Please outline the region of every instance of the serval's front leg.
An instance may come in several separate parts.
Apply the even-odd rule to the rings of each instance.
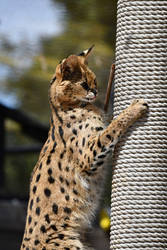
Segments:
[[[116,119],[112,121],[108,127],[99,135],[97,143],[97,147],[99,144],[99,140],[102,148],[108,148],[115,145],[118,141],[118,140],[126,131],[134,122],[142,116],[142,114],[146,111],[148,107],[147,103],[143,100],[134,100],[130,106],[122,112],[121,113]]]
[[[89,155],[88,153],[89,160],[88,164],[87,165],[87,170],[96,171],[96,170],[99,166],[103,165],[105,157],[112,151],[114,150],[114,147],[118,141],[118,140],[122,134],[123,135],[129,126],[131,126],[137,119],[141,117],[143,113],[145,113],[148,107],[147,103],[143,100],[134,100],[131,105],[120,114],[116,119],[111,122],[109,126],[105,129],[97,136],[92,137],[88,143]],[[90,161],[91,164],[89,164]]]

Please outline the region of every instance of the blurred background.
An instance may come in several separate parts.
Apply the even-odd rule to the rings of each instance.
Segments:
[[[0,5],[0,247],[1,250],[12,250],[19,249],[23,234],[29,189],[30,174],[38,158],[41,147],[47,136],[50,114],[48,99],[48,90],[49,82],[59,61],[71,54],[77,54],[83,50],[89,48],[92,44],[96,44],[89,61],[90,68],[96,73],[98,82],[99,94],[96,104],[103,109],[104,100],[110,68],[114,60],[116,24],[116,0],[86,0],[82,1],[76,0],[34,0],[17,0],[13,1],[7,0],[1,0]],[[110,203],[110,181],[111,177],[109,174],[104,194],[102,198],[102,204],[94,224],[94,232],[87,236],[88,240],[93,241],[95,249],[104,250],[109,248],[109,224],[107,214]],[[108,166],[111,167],[110,161]]]

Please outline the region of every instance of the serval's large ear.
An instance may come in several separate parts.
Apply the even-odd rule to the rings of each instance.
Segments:
[[[80,57],[81,57],[83,62],[85,63],[86,60],[92,50],[94,46],[93,44],[91,47],[83,51],[79,54],[77,55]]]
[[[63,60],[60,67],[61,69],[62,78],[63,82],[64,80],[68,80],[75,81],[81,78],[82,75],[81,70],[80,68],[78,59],[76,55],[72,55],[70,56],[66,59]]]

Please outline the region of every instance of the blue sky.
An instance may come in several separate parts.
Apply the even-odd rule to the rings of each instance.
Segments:
[[[0,33],[6,34],[9,39],[16,42],[20,41],[24,37],[30,40],[36,40],[39,36],[44,35],[50,35],[61,31],[62,27],[60,20],[63,10],[60,5],[54,6],[50,0],[0,0]]]
[[[30,52],[35,51],[35,47],[39,48],[38,41],[41,36],[48,36],[52,35],[57,34],[62,31],[63,26],[62,21],[64,13],[64,10],[60,4],[55,6],[51,0],[0,0],[0,38],[5,35],[5,37],[15,44],[17,44],[20,49],[21,41],[26,40],[30,50]],[[18,104],[14,94],[14,93],[9,94],[4,92],[5,87],[3,79],[7,76],[9,71],[9,67],[4,65],[0,64],[0,102],[1,102],[9,106]],[[3,50],[0,53],[3,54]],[[33,53],[30,54],[33,56]]]

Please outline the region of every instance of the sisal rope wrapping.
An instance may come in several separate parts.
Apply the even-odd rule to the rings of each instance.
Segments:
[[[114,97],[114,118],[136,98],[143,98],[149,103],[149,114],[142,118],[132,126],[121,140],[116,148],[113,163],[113,173],[111,203],[111,249],[137,249],[156,250],[167,249],[167,0],[156,1],[144,0],[139,1],[133,0],[118,0],[118,8],[116,54],[115,84]]]

